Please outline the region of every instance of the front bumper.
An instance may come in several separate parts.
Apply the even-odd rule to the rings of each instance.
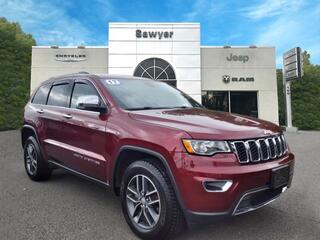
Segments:
[[[226,217],[242,214],[262,207],[278,198],[283,191],[291,185],[294,167],[294,155],[290,153],[280,159],[253,164],[241,165],[233,154],[220,154],[210,158],[197,156],[191,156],[187,154],[182,154],[183,163],[183,167],[179,169],[177,181],[181,196],[184,203],[184,214],[189,225],[199,224]],[[287,186],[282,186],[277,189],[271,189],[271,175],[272,169],[281,167],[287,164],[290,168],[290,176]],[[209,180],[231,180],[232,184],[227,191],[210,192],[205,189],[203,183]]]
[[[256,210],[272,202],[278,198],[281,194],[283,192],[287,189],[287,186],[278,189],[272,190],[269,186],[265,186],[257,189],[254,189],[244,193],[235,203],[236,203],[229,211],[223,212],[212,212],[208,213],[204,212],[197,212],[185,210],[185,214],[186,220],[189,226],[198,225],[211,222],[230,217],[246,213],[252,211]]]

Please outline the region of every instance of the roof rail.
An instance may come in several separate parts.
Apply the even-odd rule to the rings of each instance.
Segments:
[[[91,74],[89,72],[83,71],[81,71],[77,73],[81,74]]]

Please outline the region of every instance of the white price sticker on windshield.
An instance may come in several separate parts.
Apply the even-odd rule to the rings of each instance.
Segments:
[[[118,80],[112,79],[108,79],[104,81],[109,85],[120,85],[120,82]]]

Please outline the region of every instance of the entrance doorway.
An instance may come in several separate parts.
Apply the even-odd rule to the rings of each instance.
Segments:
[[[214,110],[223,111],[245,115],[249,116],[258,117],[257,91],[202,91],[202,103],[206,108]]]

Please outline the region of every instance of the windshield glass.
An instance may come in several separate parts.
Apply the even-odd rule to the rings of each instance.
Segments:
[[[111,94],[120,107],[127,110],[154,109],[177,108],[181,108],[202,107],[200,104],[187,95],[163,82],[145,79],[104,79],[103,82],[105,86]]]

